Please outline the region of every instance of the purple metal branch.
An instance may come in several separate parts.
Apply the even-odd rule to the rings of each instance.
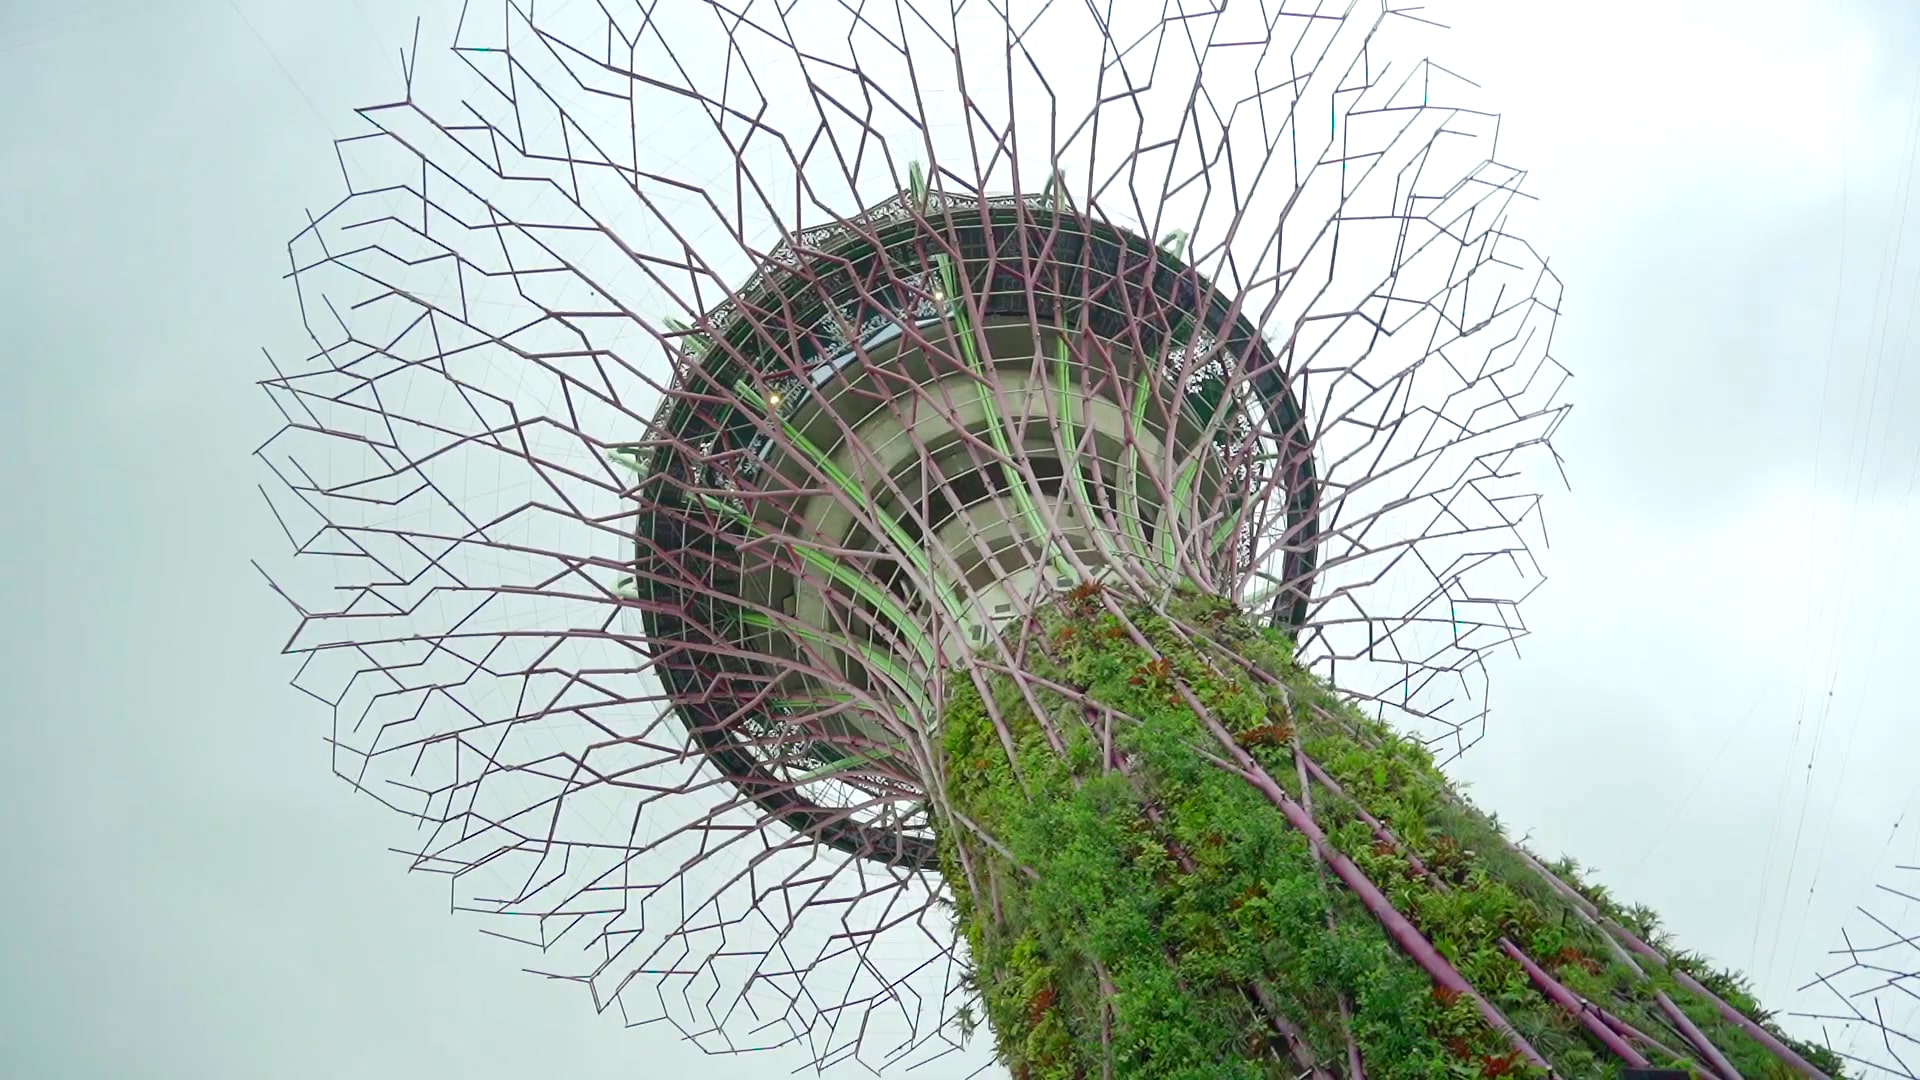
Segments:
[[[1179,690],[1237,765],[1239,774],[1256,787],[1308,841],[1314,852],[1357,897],[1399,947],[1446,990],[1469,997],[1491,1029],[1503,1035],[1522,1057],[1532,1064],[1551,1073],[1551,1066],[1491,1002],[1487,1001],[1385,895],[1346,855],[1335,847],[1306,810],[1293,800],[1191,693],[1185,686]]]
[[[1603,1018],[1605,1014],[1596,1007],[1575,995],[1532,959],[1507,936],[1502,935],[1498,942],[1502,949],[1521,966],[1542,994],[1572,1016],[1609,1050],[1631,1067],[1646,1067],[1647,1060],[1619,1038]],[[1304,769],[1336,796],[1351,804],[1376,837],[1406,859],[1417,875],[1425,879],[1438,891],[1449,892],[1449,886],[1430,871],[1413,851],[1402,843],[1389,827],[1348,796],[1337,782],[1315,761],[1301,749],[1296,748]]]
[[[1625,944],[1629,949],[1667,969],[1677,983],[1710,1003],[1725,1019],[1739,1027],[1782,1061],[1813,1080],[1832,1080],[1771,1033],[1685,972],[1672,964],[1664,955],[1626,928],[1602,914],[1594,904],[1516,844],[1511,848],[1540,875],[1573,903],[1598,926]]]
[[[1508,937],[1499,938],[1500,947],[1525,970],[1530,980],[1541,990],[1542,994],[1573,1016],[1609,1050],[1630,1067],[1643,1068],[1648,1066],[1648,1060],[1626,1043],[1600,1015],[1600,1010],[1572,993],[1535,962]]]

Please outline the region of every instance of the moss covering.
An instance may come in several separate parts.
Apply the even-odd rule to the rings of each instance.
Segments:
[[[1564,1077],[1612,1077],[1619,1063],[1566,1012],[1541,995],[1499,944],[1504,935],[1571,989],[1671,1047],[1687,1048],[1661,1017],[1652,995],[1664,989],[1747,1078],[1791,1075],[1770,1053],[1655,966],[1638,975],[1619,961],[1568,901],[1528,866],[1491,820],[1453,792],[1424,749],[1360,714],[1294,662],[1286,636],[1254,628],[1225,600],[1177,594],[1159,612],[1087,584],[1040,615],[1024,678],[957,690],[945,708],[945,803],[940,859],[971,954],[974,979],[1001,1057],[1018,1079],[1297,1077],[1294,1048],[1268,1017],[1280,1012],[1325,1067],[1344,1074],[1350,1036],[1371,1078],[1539,1076],[1466,998],[1439,989],[1318,861],[1305,838],[1252,783],[1215,763],[1226,750],[1189,703],[1195,699],[1297,801],[1298,746],[1450,886],[1442,892],[1323,785],[1313,784],[1309,801],[1318,826]],[[1675,962],[1750,1015],[1765,1019],[1739,981],[1684,955]],[[1653,933],[1645,918],[1577,880],[1572,884],[1622,923]],[[1793,1044],[1823,1070],[1841,1075],[1832,1054]],[[1648,1051],[1655,1065],[1685,1066]]]

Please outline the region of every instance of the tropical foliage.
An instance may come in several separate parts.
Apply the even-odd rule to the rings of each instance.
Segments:
[[[1656,1004],[1663,991],[1745,1077],[1794,1075],[1775,1056],[1658,964],[1635,964],[1483,814],[1452,789],[1424,749],[1361,713],[1295,663],[1285,634],[1255,627],[1226,600],[1180,592],[1159,603],[1129,602],[1091,583],[1063,596],[1029,625],[1031,646],[989,686],[960,689],[946,706],[942,863],[973,965],[972,977],[1001,1056],[1018,1079],[1295,1077],[1307,1056],[1338,1075],[1355,1054],[1371,1078],[1543,1076],[1470,996],[1440,986],[1329,868],[1306,834],[1232,764],[1250,759],[1309,813],[1330,846],[1346,856],[1561,1077],[1613,1077],[1621,1065],[1573,1012],[1544,995],[1508,943],[1565,987],[1668,1049],[1640,1048],[1654,1065],[1693,1069],[1687,1042]],[[1670,959],[1755,1020],[1767,1019],[1739,979],[1681,952]],[[1562,862],[1556,870],[1598,910],[1647,937],[1661,938],[1649,912],[1621,907]],[[1800,1053],[1837,1078],[1840,1062],[1826,1051],[1794,1044]],[[1333,782],[1309,780],[1309,762]]]

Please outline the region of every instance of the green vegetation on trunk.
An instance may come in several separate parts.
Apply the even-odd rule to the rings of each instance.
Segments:
[[[1228,602],[1191,593],[1173,596],[1162,613],[1087,585],[1044,612],[1021,679],[955,690],[944,713],[948,818],[941,831],[941,860],[998,1052],[1017,1079],[1297,1077],[1302,1071],[1291,1031],[1326,1070],[1344,1076],[1351,1040],[1370,1078],[1539,1076],[1469,998],[1437,986],[1315,855],[1307,840],[1252,783],[1216,762],[1231,753],[1189,703],[1196,699],[1294,800],[1302,801],[1296,747],[1337,781],[1345,798],[1316,781],[1307,794],[1315,821],[1328,837],[1562,1077],[1617,1076],[1620,1063],[1569,1012],[1546,998],[1500,943],[1508,939],[1570,990],[1680,1053],[1691,1053],[1655,1005],[1663,990],[1747,1078],[1792,1075],[1775,1057],[1655,964],[1636,974],[1502,835],[1497,824],[1453,792],[1425,749],[1364,716],[1295,664],[1285,635],[1256,629]],[[1750,1016],[1766,1019],[1739,981],[1683,954],[1672,960]],[[1570,881],[1607,914],[1657,940],[1647,912],[1620,909],[1598,890]],[[1441,890],[1358,816],[1357,800],[1448,886]],[[1794,1048],[1837,1078],[1842,1072],[1834,1055],[1796,1043]],[[1683,1067],[1675,1058],[1640,1047],[1654,1066]],[[1010,759],[996,714],[1015,745]]]

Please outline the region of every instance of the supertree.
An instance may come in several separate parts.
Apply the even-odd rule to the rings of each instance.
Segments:
[[[332,564],[334,599],[316,606],[283,570],[274,577],[299,612],[297,685],[332,709],[337,772],[416,823],[415,867],[449,875],[455,900],[635,1023],[664,1021],[713,1052],[797,1045],[819,1066],[910,1064],[952,1050],[982,1021],[1016,1077],[1594,1074],[1668,1064],[1722,1077],[1837,1071],[1833,1055],[1778,1034],[1737,979],[1664,945],[1645,914],[1533,856],[1449,787],[1436,765],[1484,729],[1487,654],[1518,639],[1544,527],[1534,486],[1567,408],[1550,346],[1560,287],[1534,250],[1506,231],[1523,174],[1494,162],[1498,118],[1470,107],[1470,85],[1418,56],[1433,28],[1416,13],[1278,2],[1199,6],[688,1],[463,12],[453,51],[467,91],[443,97],[411,57],[402,100],[360,111],[369,131],[338,144],[348,194],[289,245],[312,351],[265,381],[287,424],[260,452],[277,479],[269,499],[298,551]]]

